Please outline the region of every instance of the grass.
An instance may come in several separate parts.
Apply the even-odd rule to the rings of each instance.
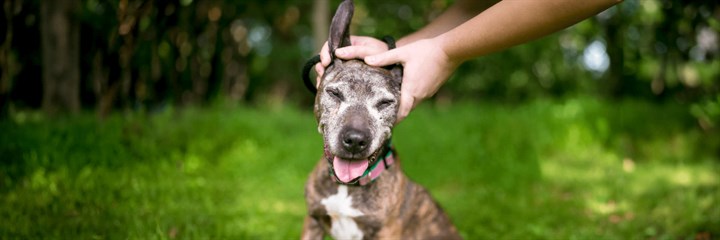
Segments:
[[[508,105],[485,103],[461,103],[443,107],[422,106],[395,130],[394,139],[406,172],[411,178],[429,188],[467,239],[687,239],[720,237],[720,148],[717,133],[699,131],[685,106],[628,101],[612,103],[590,99],[570,99],[562,101],[538,101],[521,105]],[[0,123],[0,238],[83,239],[208,239],[229,238],[252,239],[293,239],[299,236],[304,215],[303,186],[307,175],[321,154],[321,141],[311,112],[286,108],[274,109],[218,106],[205,109],[168,110],[159,114],[115,116],[99,123],[90,115],[57,120],[45,119],[39,114],[22,113]]]

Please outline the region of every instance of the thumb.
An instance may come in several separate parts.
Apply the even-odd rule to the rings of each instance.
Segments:
[[[402,58],[402,53],[400,48],[395,48],[397,49],[390,50],[383,53],[378,54],[366,57],[364,59],[367,64],[373,66],[384,66],[391,65],[397,63],[402,63],[404,62]]]
[[[401,121],[405,118],[406,118],[413,107],[414,103],[414,99],[411,95],[407,94],[401,94],[401,97],[399,106],[397,114],[396,123],[402,122]]]

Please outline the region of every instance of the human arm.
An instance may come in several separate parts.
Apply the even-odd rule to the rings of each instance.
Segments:
[[[458,0],[441,14],[437,18],[433,19],[430,23],[419,30],[401,38],[397,42],[397,46],[403,46],[422,39],[432,38],[444,33],[460,25],[500,1],[501,0]]]
[[[458,26],[437,36],[414,41],[392,50],[365,57],[366,64],[377,66],[383,66],[397,63],[401,63],[404,67],[404,76],[401,94],[400,108],[398,114],[398,121],[404,119],[412,109],[422,100],[432,96],[449,77],[459,64],[469,59],[498,51],[539,38],[567,27],[604,10],[619,2],[619,0],[548,0],[538,1],[506,0],[498,3]]]
[[[536,39],[565,28],[594,15],[620,2],[620,0],[551,0],[537,1],[508,0],[500,2],[455,28],[440,35],[434,39],[442,48],[448,57],[456,61],[462,61],[495,52]]]
[[[431,22],[420,30],[403,37],[395,43],[399,47],[423,39],[435,37],[452,29],[472,18],[500,0],[459,0]],[[359,36],[351,36],[351,46],[340,48],[336,50],[336,55],[341,58],[346,59],[360,58],[361,59],[367,56],[384,52],[388,50],[386,44],[379,40],[371,37]],[[316,66],[317,75],[322,75],[325,66],[329,65],[330,59],[327,43],[325,43],[320,52],[321,59],[321,63]]]
[[[506,0],[497,3],[493,0],[483,1],[461,0],[424,28],[399,40],[397,48],[389,51],[381,41],[367,37],[352,37],[352,46],[336,49],[336,56],[345,59],[363,58],[369,65],[382,66],[400,63],[404,66],[404,72],[398,121],[404,119],[412,109],[422,100],[432,96],[460,64],[466,60],[495,52],[539,38],[567,27],[617,4],[620,0]],[[322,64],[315,65],[319,76],[331,60],[326,47],[321,52]]]

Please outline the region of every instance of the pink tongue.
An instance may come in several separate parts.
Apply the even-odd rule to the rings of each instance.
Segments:
[[[333,165],[336,176],[338,177],[340,181],[347,183],[356,178],[362,175],[367,168],[369,163],[367,159],[351,161],[341,159],[335,156],[333,160]]]

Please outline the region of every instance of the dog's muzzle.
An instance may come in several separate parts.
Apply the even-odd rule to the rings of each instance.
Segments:
[[[330,175],[338,183],[348,185],[365,185],[373,181],[380,176],[383,171],[393,165],[395,161],[394,149],[391,145],[391,141],[389,139],[383,146],[366,159],[356,160],[344,160],[332,154],[327,146],[324,147],[325,157],[328,162]]]

